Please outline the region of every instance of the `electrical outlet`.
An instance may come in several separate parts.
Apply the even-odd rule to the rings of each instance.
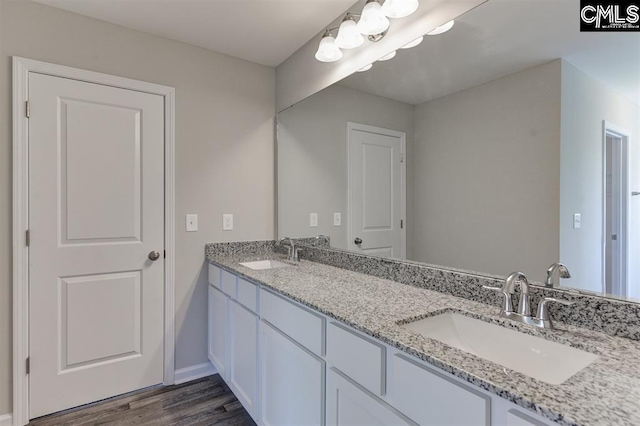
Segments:
[[[333,216],[333,225],[336,226],[341,226],[341,213],[334,213]]]
[[[223,214],[223,231],[228,231],[233,230],[233,214]]]
[[[316,213],[310,213],[310,227],[318,227],[318,214]]]
[[[573,229],[580,229],[581,227],[581,214],[579,213],[575,213],[573,216]]]
[[[198,215],[196,214],[186,214],[186,232],[194,232],[198,231]]]

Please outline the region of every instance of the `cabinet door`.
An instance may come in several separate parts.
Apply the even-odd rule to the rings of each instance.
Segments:
[[[229,378],[228,383],[234,393],[247,411],[254,417],[255,413],[257,391],[258,335],[258,321],[257,316],[236,302],[230,300],[229,307]]]
[[[208,315],[209,320],[208,329],[208,358],[214,365],[223,379],[227,380],[228,376],[227,372],[228,348],[228,307],[229,301],[227,296],[212,286],[209,286],[209,292]]]
[[[267,426],[308,426],[324,424],[325,395],[324,380],[324,362],[310,352],[263,321],[260,321],[260,409],[259,424]]]
[[[377,399],[363,388],[356,385],[332,367],[327,373],[327,426],[379,426],[416,425],[408,419],[383,402]]]

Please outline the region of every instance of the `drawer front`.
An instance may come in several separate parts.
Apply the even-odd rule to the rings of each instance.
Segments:
[[[257,308],[258,286],[244,279],[238,277],[237,284],[237,299],[239,303],[240,303],[253,312],[257,312]]]
[[[209,264],[208,267],[208,282],[212,285],[218,288],[221,288],[221,269],[218,267],[211,264]]]
[[[237,295],[237,286],[236,288],[237,277],[233,274],[222,269],[221,278],[221,290],[228,295],[234,299],[236,299]]]
[[[443,375],[432,371],[403,355],[395,355],[390,360],[389,385],[388,394],[391,405],[420,425],[427,426],[473,426],[490,425],[490,397],[479,392],[466,388]]]
[[[265,320],[306,348],[315,354],[320,356],[324,356],[324,318],[310,311],[284,299],[268,291],[260,289],[260,316]]]
[[[506,426],[546,426],[545,424],[525,414],[513,409],[512,409],[507,412],[506,417]]]
[[[383,345],[365,337],[361,336],[339,323],[331,322],[327,328],[327,361],[363,387],[376,395],[383,395],[385,391],[386,350]]]

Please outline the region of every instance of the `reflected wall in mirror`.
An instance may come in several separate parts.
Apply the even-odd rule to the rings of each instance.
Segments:
[[[444,34],[426,37],[419,46],[401,51],[390,61],[376,62],[370,71],[357,73],[278,114],[278,236],[305,237],[322,234],[331,236],[331,247],[502,276],[519,269],[535,281],[544,281],[550,263],[565,262],[573,277],[562,280],[562,286],[632,298],[640,298],[640,188],[640,33],[579,33],[579,0],[491,0],[457,19],[453,28]],[[318,214],[317,226],[311,226],[310,214]]]

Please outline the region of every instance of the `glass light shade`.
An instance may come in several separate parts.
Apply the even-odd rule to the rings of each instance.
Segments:
[[[402,47],[400,48],[404,49],[408,49],[414,47],[418,45],[423,41],[424,37],[422,36]]]
[[[427,35],[438,35],[446,32],[450,30],[454,25],[454,20],[452,20],[442,25],[427,33]]]
[[[410,15],[416,11],[419,5],[418,0],[386,0],[382,6],[382,11],[387,17],[392,18],[402,18]]]
[[[345,49],[351,49],[356,48],[360,46],[364,43],[364,37],[360,33],[357,28],[356,22],[352,19],[347,19],[342,22],[339,28],[338,34],[335,40],[336,45],[340,48]]]
[[[318,50],[315,55],[315,57],[318,61],[325,62],[333,62],[337,61],[341,59],[343,55],[341,51],[335,42],[335,37],[328,35],[322,38],[320,42]]]
[[[367,65],[357,70],[357,72],[364,72],[370,70],[372,68],[373,64],[368,64],[370,65]]]
[[[392,52],[378,59],[378,61],[386,61],[391,59],[395,57],[397,52],[395,51]]]
[[[388,29],[390,25],[389,21],[382,11],[382,7],[378,1],[373,1],[366,4],[363,9],[360,20],[357,24],[357,28],[363,35],[376,35],[382,33]]]

